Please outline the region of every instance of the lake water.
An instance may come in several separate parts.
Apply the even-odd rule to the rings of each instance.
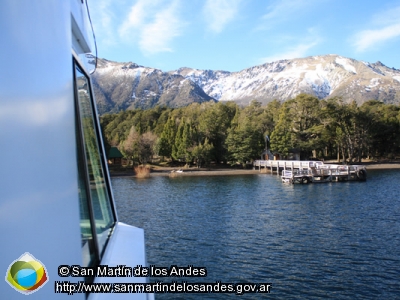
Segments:
[[[400,170],[370,171],[366,182],[354,182],[295,185],[282,184],[278,176],[269,174],[239,176],[191,177],[154,177],[147,179],[123,178],[113,178],[112,183],[120,220],[145,229],[148,264],[159,267],[184,266],[207,267],[207,278],[151,278],[151,282],[159,281],[168,282],[178,281],[216,283],[271,283],[270,294],[256,294],[246,293],[240,296],[234,293],[212,294],[156,294],[156,299],[382,299],[400,299]]]

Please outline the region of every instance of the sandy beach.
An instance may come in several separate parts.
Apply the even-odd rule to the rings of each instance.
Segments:
[[[367,170],[382,169],[400,169],[400,163],[373,163],[371,164],[363,164],[366,166]]]

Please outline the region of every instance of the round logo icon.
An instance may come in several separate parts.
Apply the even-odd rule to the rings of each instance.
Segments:
[[[14,289],[23,294],[30,294],[40,289],[48,280],[47,270],[43,264],[29,253],[27,252],[20,257],[18,259],[11,263],[7,271],[5,279]]]

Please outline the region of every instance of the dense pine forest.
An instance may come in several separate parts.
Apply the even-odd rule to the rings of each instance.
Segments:
[[[107,114],[100,117],[106,149],[115,145],[125,156],[136,164],[144,164],[150,162],[156,156],[165,161],[186,163],[201,166],[212,162],[244,165],[259,158],[266,147],[284,159],[294,152],[300,153],[301,159],[337,159],[343,162],[358,162],[366,158],[375,160],[400,158],[400,109],[398,105],[386,104],[373,100],[366,102],[360,106],[355,103],[345,103],[339,98],[324,100],[305,94],[300,94],[296,98],[283,102],[273,101],[264,106],[254,100],[248,107],[239,107],[235,102],[217,102],[195,103],[182,108],[157,107],[146,110],[135,109],[114,114]]]

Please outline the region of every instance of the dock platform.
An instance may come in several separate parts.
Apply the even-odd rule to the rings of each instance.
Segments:
[[[367,177],[366,167],[362,165],[351,165],[329,164],[325,164],[321,161],[296,161],[274,160],[257,160],[253,163],[254,168],[258,167],[261,173],[263,167],[266,170],[270,170],[273,174],[275,171],[277,175],[281,175],[282,182],[287,183],[300,183],[304,184],[311,183],[333,182],[346,181],[365,181]]]

